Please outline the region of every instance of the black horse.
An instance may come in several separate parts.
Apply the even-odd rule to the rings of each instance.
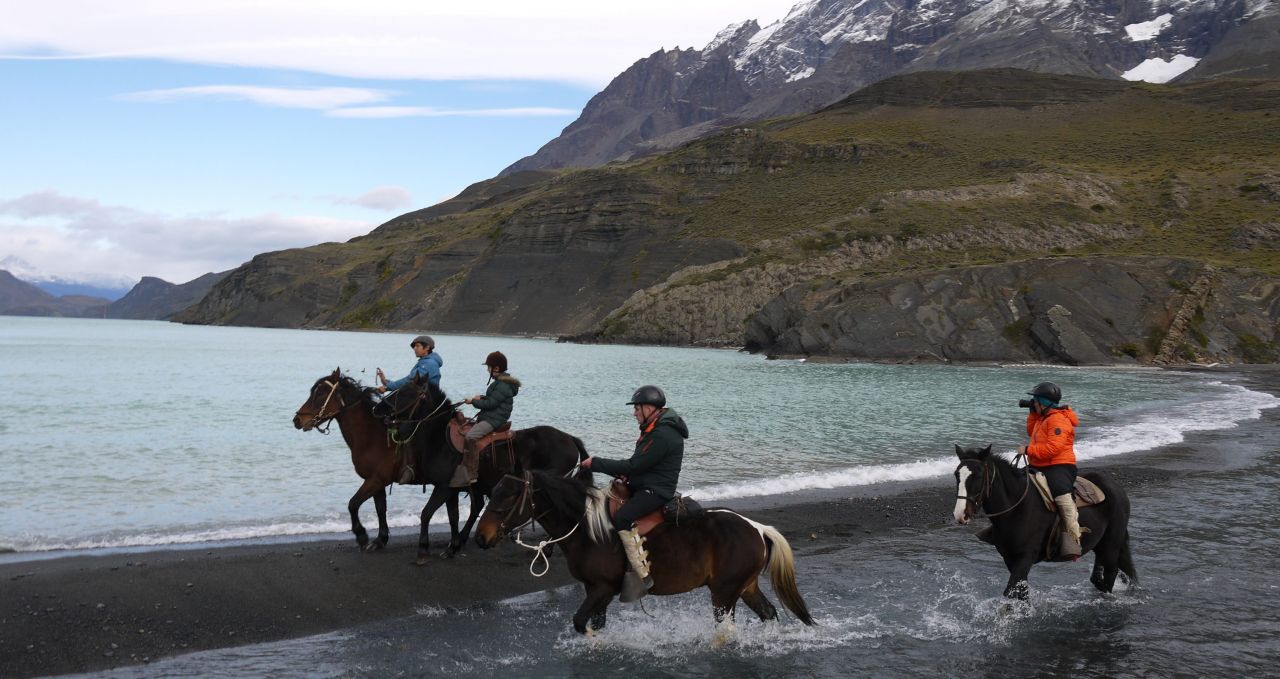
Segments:
[[[966,448],[956,445],[956,453],[960,461],[956,470],[957,496],[954,517],[959,524],[966,524],[976,515],[979,508],[991,519],[993,527],[992,539],[1010,573],[1004,596],[1025,599],[1029,596],[1028,574],[1033,564],[1049,558],[1047,552],[1058,515],[1048,510],[1033,487],[1027,471],[992,453],[990,444],[985,448]],[[1130,551],[1127,525],[1130,514],[1130,503],[1124,489],[1102,471],[1080,474],[1094,483],[1105,493],[1106,499],[1100,504],[1082,508],[1079,513],[1079,525],[1089,530],[1082,535],[1081,553],[1095,552],[1095,561],[1091,581],[1099,591],[1111,593],[1118,572],[1122,571],[1132,585],[1138,580]]]
[[[511,440],[514,468],[503,468],[500,462],[505,455],[482,455],[478,481],[471,490],[471,511],[464,528],[458,530],[458,502],[446,502],[466,489],[452,489],[449,485],[463,454],[450,443],[446,428],[459,404],[452,403],[438,386],[414,381],[386,395],[377,411],[391,419],[388,423],[399,431],[398,437],[408,454],[421,461],[413,483],[432,484],[433,490],[422,512],[417,563],[423,566],[429,557],[428,522],[440,506],[447,503],[452,538],[444,557],[452,557],[464,546],[489,494],[505,474],[534,470],[541,470],[557,474],[567,474],[589,455],[580,439],[550,426],[539,426],[515,431]],[[579,468],[576,473],[582,478],[591,479],[591,471]]]

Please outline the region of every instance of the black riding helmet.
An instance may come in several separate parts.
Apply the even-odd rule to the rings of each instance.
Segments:
[[[664,393],[659,387],[652,385],[646,385],[636,389],[627,405],[652,405],[658,408],[663,408],[666,403],[666,398]]]
[[[1052,382],[1043,382],[1036,385],[1028,394],[1037,397],[1042,397],[1055,404],[1061,400],[1061,390],[1058,385]]]

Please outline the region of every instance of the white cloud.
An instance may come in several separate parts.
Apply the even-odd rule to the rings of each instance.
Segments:
[[[184,62],[302,70],[349,77],[391,79],[550,79],[600,86],[641,57],[663,47],[701,47],[729,23],[755,18],[764,26],[785,14],[793,0],[616,0],[608,3],[595,0],[489,0],[480,4],[387,0],[371,3],[352,0],[186,0],[176,4],[169,0],[54,0],[49,2],[11,3],[0,23],[0,53],[9,58],[36,59],[150,58]]]
[[[379,107],[359,107],[335,109],[326,114],[333,117],[374,119],[387,118],[412,117],[522,117],[563,116],[576,117],[580,112],[575,109],[540,107],[531,107],[488,109],[444,109],[432,107],[398,106],[383,106]]]
[[[167,102],[200,98],[211,98],[227,100],[242,100],[273,107],[314,109],[330,109],[346,106],[381,102],[389,99],[393,93],[380,90],[338,87],[308,87],[292,88],[228,85],[212,85],[141,91],[125,94],[118,97],[125,100],[148,102]]]
[[[384,186],[375,188],[360,195],[352,198],[338,197],[331,199],[336,204],[349,204],[376,210],[388,211],[403,209],[413,205],[412,193],[402,186]]]
[[[233,217],[217,214],[193,215],[167,215],[121,206],[110,206],[88,199],[44,191],[0,202],[0,253],[24,262],[41,275],[79,281],[118,280],[121,275],[137,278],[149,274],[174,282],[184,282],[205,273],[233,268],[259,253],[332,241],[338,241],[369,232],[374,225],[370,222],[301,215],[266,214],[248,217]]]

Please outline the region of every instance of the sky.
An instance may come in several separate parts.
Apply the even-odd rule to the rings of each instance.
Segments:
[[[63,280],[126,288],[146,274],[180,284],[210,271],[227,271],[261,252],[349,239],[405,212],[436,204],[538,149],[575,119],[589,98],[632,63],[660,49],[702,47],[728,24],[756,18],[762,27],[783,17],[797,0],[535,0],[470,3],[397,0],[93,0],[0,1],[0,267],[28,280]]]

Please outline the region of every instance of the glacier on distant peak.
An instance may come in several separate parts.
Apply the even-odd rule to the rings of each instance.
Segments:
[[[1130,24],[1124,27],[1129,39],[1135,42],[1140,42],[1153,39],[1172,23],[1173,15],[1168,13],[1164,13],[1149,21]]]

